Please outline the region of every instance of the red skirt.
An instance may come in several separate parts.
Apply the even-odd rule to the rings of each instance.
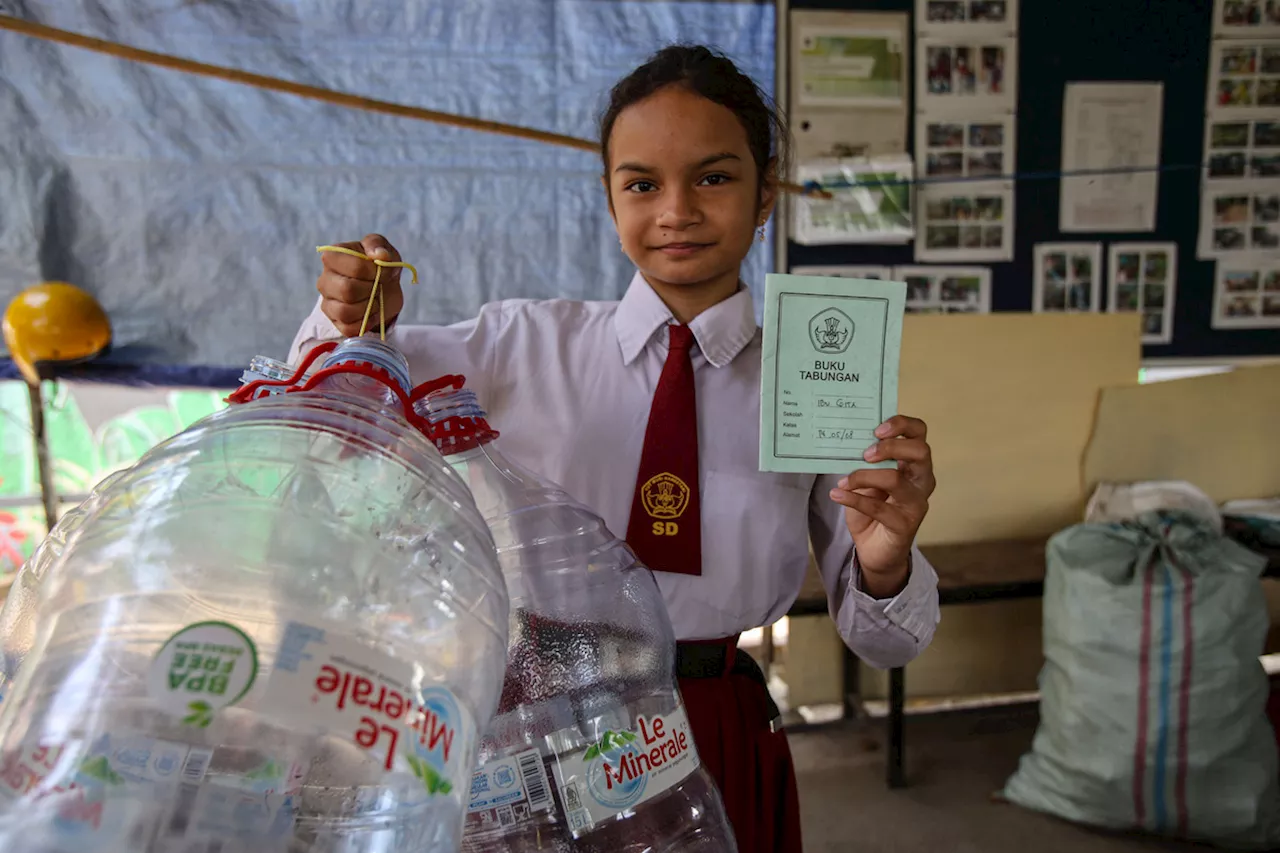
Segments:
[[[726,810],[735,831],[739,853],[802,853],[801,824],[794,766],[785,733],[771,728],[775,711],[761,672],[745,653],[737,653],[735,637],[711,642],[681,643],[682,651],[696,651],[700,660],[715,659],[714,646],[724,649],[718,672],[704,671],[692,677],[687,666],[681,665],[679,683],[700,760],[718,784]]]

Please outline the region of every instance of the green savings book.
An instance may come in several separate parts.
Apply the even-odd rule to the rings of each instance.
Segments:
[[[896,467],[896,461],[866,463],[861,455],[875,441],[874,428],[897,413],[898,377],[906,287],[902,282],[770,274],[766,278],[761,389],[760,471],[837,474],[864,467]]]

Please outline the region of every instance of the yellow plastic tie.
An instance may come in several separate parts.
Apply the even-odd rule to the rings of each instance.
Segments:
[[[405,268],[410,271],[413,285],[418,283],[418,275],[415,267],[411,264],[399,261],[388,261],[372,258],[360,252],[344,247],[331,245],[317,246],[317,252],[335,252],[344,254],[364,260],[371,261],[375,264],[376,268],[375,276],[369,300],[359,333],[361,337],[365,336],[376,296],[379,307],[380,333],[381,340],[386,341],[385,301],[383,291],[380,287],[380,279],[382,268],[387,267]]]

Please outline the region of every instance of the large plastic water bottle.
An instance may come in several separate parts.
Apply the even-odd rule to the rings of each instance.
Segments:
[[[592,511],[549,482],[504,458],[474,394],[462,388],[462,377],[444,377],[442,389],[418,403],[439,448],[469,486],[494,538],[511,597],[510,646],[500,708],[480,744],[479,768],[473,778],[464,850],[483,851],[736,851],[736,843],[715,783],[700,763],[675,678],[673,631],[654,576]]]
[[[0,712],[0,849],[36,853],[240,851],[244,853],[433,853],[458,849],[478,736],[496,707],[506,650],[508,600],[489,532],[460,480],[412,421],[404,357],[377,341],[352,340],[336,348],[305,390],[269,395],[216,413],[153,450],[104,489],[38,587],[35,641]]]
[[[11,683],[30,650],[35,636],[37,594],[40,582],[78,534],[84,522],[101,499],[101,495],[120,474],[116,472],[106,478],[95,487],[85,501],[63,514],[19,570],[0,610],[0,703],[9,691]]]
[[[118,470],[106,477],[95,486],[84,502],[64,513],[20,569],[0,610],[0,703],[30,649],[35,633],[35,610],[38,586],[50,567],[57,561],[101,499],[101,495],[124,473]],[[286,363],[261,355],[253,357],[240,379],[243,385],[259,382],[269,382],[260,391],[263,396],[287,391],[295,371]]]

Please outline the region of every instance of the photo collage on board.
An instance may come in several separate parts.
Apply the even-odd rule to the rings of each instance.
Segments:
[[[999,185],[983,189],[981,184],[927,184],[920,188],[919,196],[923,217],[922,228],[918,228],[916,242],[916,257],[920,260],[1005,260],[1012,256],[1013,192]]]
[[[980,0],[916,0],[916,110],[914,130],[917,186],[915,260],[934,263],[997,262],[1013,260],[1015,219],[1014,202],[1017,85],[1018,3],[1014,0],[987,3]]]
[[[931,24],[946,24],[981,23],[1004,24],[1010,20],[1010,3],[1005,0],[925,0],[925,9],[924,20]]]
[[[795,275],[825,277],[849,278],[854,279],[894,281],[892,267],[884,266],[852,265],[841,265],[839,266],[800,266],[791,268],[791,273]]]
[[[918,126],[917,145],[917,168],[923,179],[958,178],[978,178],[1001,179],[1012,173],[1014,159],[1013,155],[1014,133],[1012,117],[998,115],[985,119],[956,119],[938,118],[927,120],[922,119]]]
[[[835,266],[800,266],[792,268],[791,273],[797,275],[878,280],[902,282],[906,284],[905,313],[933,314],[990,313],[991,270],[985,267],[903,266],[898,267],[853,265]]]
[[[905,282],[907,287],[906,302],[906,313],[935,314],[988,313],[991,309],[991,270],[985,267],[901,266],[893,269],[894,280]]]
[[[958,96],[997,97],[1004,94],[1006,58],[1005,48],[1001,45],[931,45],[926,51],[928,91],[931,95],[946,96]]]
[[[1137,312],[1142,314],[1142,339],[1144,343],[1158,344],[1171,342],[1172,336],[1172,321],[1177,271],[1177,246],[1173,243],[1117,243],[1109,245],[1109,311],[1114,312]]]
[[[1280,178],[1280,113],[1275,119],[1213,121],[1207,122],[1206,155],[1207,177],[1209,181]]]
[[[1071,313],[1100,311],[1102,243],[1046,243],[1037,245],[1035,249],[1033,287],[1033,311],[1040,313]]]
[[[1273,256],[1269,258],[1262,257],[1225,259],[1217,261],[1217,276],[1212,327],[1220,329],[1261,328],[1280,328],[1280,257]]]
[[[1215,0],[1205,123],[1205,154],[1197,257],[1215,262],[1210,328],[1225,330],[1280,327],[1280,0]]]
[[[1011,38],[957,37],[919,39],[917,63],[916,100],[918,109],[932,117],[937,113],[967,114],[975,117],[984,114],[1011,112],[1016,104],[1016,63],[1017,41]]]
[[[1203,201],[1209,230],[1202,236],[1203,254],[1220,258],[1229,253],[1274,251],[1280,249],[1280,181],[1266,182],[1251,182],[1252,188],[1242,185],[1237,188],[1206,187]]]
[[[1264,35],[1280,35],[1280,0],[1216,0],[1214,24],[1215,32],[1225,35],[1237,37],[1248,37]]]
[[[1208,110],[1245,114],[1280,108],[1280,39],[1272,40],[1219,41],[1214,43],[1211,71],[1213,80],[1209,93]]]

